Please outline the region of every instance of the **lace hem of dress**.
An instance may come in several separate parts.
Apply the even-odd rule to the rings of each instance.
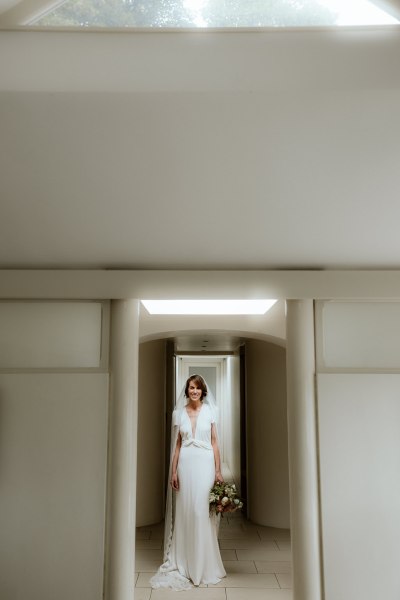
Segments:
[[[157,573],[150,579],[150,584],[153,589],[163,588],[167,588],[171,589],[175,591],[181,591],[191,589],[193,586],[189,579],[180,574],[178,570],[163,570],[164,564],[159,569]]]

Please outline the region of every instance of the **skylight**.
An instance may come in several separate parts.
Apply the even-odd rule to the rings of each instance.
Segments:
[[[56,3],[53,9],[31,20],[25,24],[46,27],[53,27],[148,28],[236,28],[333,26],[360,25],[379,25],[400,23],[397,19],[368,0],[141,0],[66,0]]]
[[[141,300],[142,303],[150,314],[167,315],[261,315],[266,313],[277,301],[272,299],[252,299],[248,300],[242,299],[219,299],[215,300],[207,299],[202,300],[186,299],[178,300]]]

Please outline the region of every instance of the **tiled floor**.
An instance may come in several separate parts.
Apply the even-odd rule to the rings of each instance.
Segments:
[[[291,580],[290,531],[259,526],[244,519],[238,512],[222,519],[219,534],[221,552],[227,575],[219,584],[194,588],[188,591],[177,592],[165,590],[152,590],[149,586],[149,579],[161,563],[163,527],[162,523],[149,527],[137,528],[136,563],[137,576],[135,594],[135,600],[221,600],[292,600]]]

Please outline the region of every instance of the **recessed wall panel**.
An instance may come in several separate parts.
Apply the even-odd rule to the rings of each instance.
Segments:
[[[400,550],[400,374],[323,374],[318,376],[318,400],[322,531],[325,588],[325,600],[375,600],[380,597],[389,600],[398,600],[400,596],[400,571],[398,565]]]
[[[101,600],[103,596],[103,579],[106,485],[108,400],[109,377],[104,373],[21,373],[0,374],[0,599],[8,600]]]
[[[317,303],[317,357],[319,370],[330,369],[342,370],[361,369],[382,370],[400,369],[400,302],[361,302],[322,301]]]
[[[101,355],[102,315],[102,304],[98,302],[0,302],[0,369],[54,369],[99,368]]]

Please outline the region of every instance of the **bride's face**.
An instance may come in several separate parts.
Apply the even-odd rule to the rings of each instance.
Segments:
[[[190,382],[188,389],[189,397],[190,400],[195,401],[201,399],[202,395],[202,391],[194,382]]]

